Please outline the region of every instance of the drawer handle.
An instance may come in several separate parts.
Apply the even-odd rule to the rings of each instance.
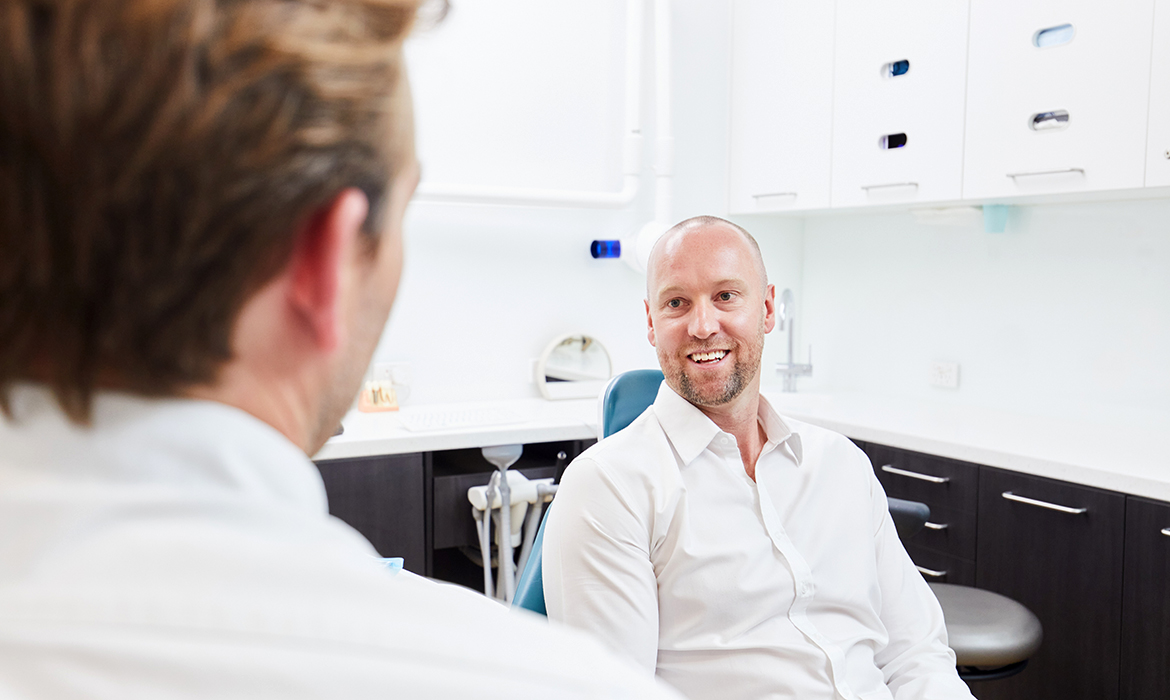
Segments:
[[[933,570],[920,566],[916,566],[917,570],[924,575],[934,578],[943,578],[947,576],[948,571],[937,571]]]
[[[1163,528],[1160,533],[1166,536],[1170,536],[1170,527],[1166,527],[1168,528]]]
[[[945,530],[949,527],[949,523],[934,523],[929,521],[924,523],[925,528],[938,531]]]
[[[754,194],[751,196],[755,199],[776,198],[781,198],[781,197],[794,199],[798,196],[798,192],[778,192],[776,193],[770,193]]]
[[[1023,177],[1042,176],[1067,174],[1078,173],[1083,176],[1086,171],[1082,168],[1071,167],[1073,168],[1066,168],[1053,170],[1012,173],[1007,174],[1007,177],[1014,179]]]
[[[939,484],[948,483],[951,477],[941,477],[923,474],[918,473],[897,468],[888,464],[881,467],[882,471],[893,474],[926,481],[932,483]]]
[[[901,182],[899,183],[879,184],[863,186],[860,187],[867,192],[874,190],[901,188],[912,188],[917,190],[918,186],[918,182]]]
[[[1088,510],[1086,507],[1076,508],[1046,502],[1017,495],[1009,491],[1006,491],[1002,493],[1002,498],[1012,501],[1026,504],[1069,514],[1085,514]]]

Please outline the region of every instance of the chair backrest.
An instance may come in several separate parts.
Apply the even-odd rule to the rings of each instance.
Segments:
[[[528,560],[516,586],[512,602],[512,606],[532,611],[547,616],[547,611],[544,597],[542,575],[542,553],[543,535],[551,503],[546,509],[532,547]]]
[[[922,530],[930,516],[930,508],[924,503],[887,497],[888,507],[899,536],[903,540],[907,539]]]
[[[649,369],[627,371],[612,378],[606,388],[602,397],[600,426],[602,437],[607,437],[626,427],[642,414],[654,401],[664,377],[662,370]]]
[[[629,425],[653,403],[663,378],[661,370],[634,370],[617,375],[611,379],[602,396],[600,411],[600,430],[602,437],[606,437]],[[544,615],[548,615],[543,592],[542,559],[543,534],[549,511],[552,506],[551,502],[544,514],[529,557],[517,584],[511,605]]]

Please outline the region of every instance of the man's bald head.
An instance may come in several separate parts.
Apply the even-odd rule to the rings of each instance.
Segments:
[[[690,218],[677,223],[665,232],[654,245],[647,264],[647,298],[649,299],[655,287],[656,270],[663,258],[672,254],[684,246],[696,236],[700,236],[707,232],[721,231],[731,231],[737,233],[746,243],[756,267],[761,290],[766,289],[768,284],[767,274],[758,243],[749,232],[737,224],[715,216],[704,215]]]

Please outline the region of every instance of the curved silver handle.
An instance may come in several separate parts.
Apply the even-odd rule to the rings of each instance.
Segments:
[[[1170,536],[1170,527],[1166,528],[1161,529],[1161,534],[1168,536]]]
[[[1017,495],[1009,491],[1001,493],[1003,498],[1012,501],[1026,504],[1069,514],[1085,514],[1088,510],[1086,507],[1076,508],[1046,502]]]
[[[925,528],[939,531],[947,529],[950,525],[947,523],[934,523],[929,521],[924,524]]]
[[[888,464],[882,466],[880,470],[893,474],[918,479],[932,483],[941,484],[951,481],[949,477],[941,477],[922,474],[897,468]]]
[[[948,572],[944,570],[945,571],[937,571],[933,570],[920,566],[916,565],[916,569],[921,573],[927,576],[934,578],[942,578],[946,576]]]
[[[875,185],[861,186],[861,189],[868,191],[876,189],[895,188],[903,188],[912,187],[916,189],[919,187],[918,182],[902,182],[900,183],[878,184]]]
[[[1013,173],[1007,174],[1007,177],[1014,179],[1020,177],[1039,176],[1065,174],[1076,173],[1085,174],[1085,169],[1073,167],[1068,168],[1044,171],[1037,171]]]

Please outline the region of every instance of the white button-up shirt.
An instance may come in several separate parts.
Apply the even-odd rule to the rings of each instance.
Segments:
[[[579,632],[558,631],[536,616],[511,612],[466,589],[436,583],[406,572],[390,574],[361,535],[328,514],[322,478],[304,454],[270,426],[239,410],[208,401],[151,401],[116,395],[99,396],[91,430],[69,424],[43,391],[25,387],[14,394],[17,422],[0,419],[0,698],[141,698],[674,698],[674,692],[648,684],[645,676]]]
[[[550,618],[591,631],[694,699],[833,698],[971,699],[969,690],[957,676],[939,605],[898,540],[883,492],[865,455],[843,435],[780,417],[761,396],[759,418],[768,438],[757,463],[755,482],[746,474],[735,438],[663,384],[652,407],[625,429],[587,450],[567,469],[545,528],[543,558],[544,589]]]

